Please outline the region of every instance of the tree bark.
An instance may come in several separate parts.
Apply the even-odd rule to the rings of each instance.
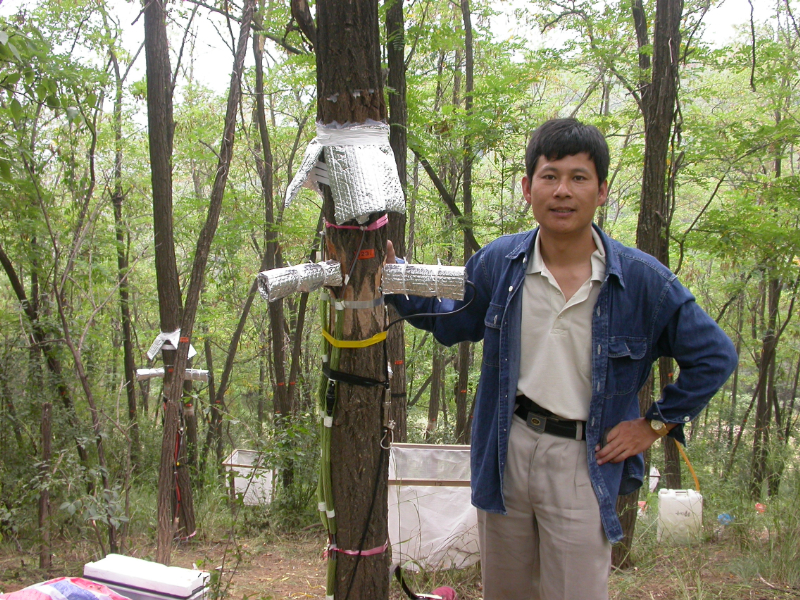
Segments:
[[[115,75],[114,124],[115,155],[114,172],[114,189],[112,195],[116,240],[118,275],[118,290],[120,301],[120,312],[122,331],[123,359],[126,395],[127,399],[130,447],[130,458],[132,467],[136,470],[139,460],[140,446],[136,394],[135,363],[132,334],[132,324],[129,305],[128,275],[128,258],[125,242],[125,230],[122,212],[124,197],[122,185],[122,164],[123,160],[122,141],[122,99],[124,78],[120,72],[117,56],[112,50],[111,57]]]
[[[163,0],[153,0],[145,4],[144,14],[145,50],[147,83],[148,129],[153,212],[156,278],[159,303],[160,330],[169,334],[180,327],[182,301],[174,247],[172,208],[172,157],[174,124],[173,117],[171,71],[166,26],[166,9]],[[167,389],[168,384],[174,377],[174,349],[163,349],[162,356],[165,371],[164,384],[163,422],[164,426],[158,484],[157,507],[158,528],[156,560],[166,565],[170,564],[171,546],[175,528],[173,511],[175,490],[175,446],[179,424],[178,397],[170,401]]]
[[[652,73],[647,81],[647,70],[650,66],[650,59],[646,50],[648,43],[647,25],[641,0],[633,0],[632,13],[639,49],[641,101],[640,106],[644,120],[645,150],[641,194],[636,243],[638,248],[652,255],[669,267],[669,248],[668,243],[670,210],[667,192],[667,160],[676,101],[681,37],[680,25],[683,7],[683,0],[657,0],[652,53]],[[620,498],[617,505],[619,515],[623,520],[623,541],[613,553],[612,561],[617,568],[631,567],[630,552],[636,521],[635,517],[638,495],[634,493]],[[652,403],[652,375],[649,384],[640,393],[640,409],[643,415]]]
[[[455,396],[456,410],[456,418],[455,435],[457,443],[467,443],[469,438],[469,430],[467,420],[467,411],[471,342],[461,342],[458,346],[459,357],[458,362],[458,382]],[[467,120],[471,119],[472,114],[474,79],[473,34],[469,0],[461,0],[461,8],[464,31],[465,57],[465,88],[464,107]],[[473,210],[472,193],[472,173],[473,153],[470,134],[464,137],[463,150],[463,202],[465,222],[472,228],[472,214]],[[463,244],[463,257],[465,265],[473,253],[472,246],[465,232]]]
[[[180,322],[181,335],[175,357],[174,376],[165,389],[164,432],[162,443],[159,477],[158,508],[159,521],[157,561],[169,565],[171,550],[171,536],[172,526],[168,516],[174,489],[174,480],[172,475],[176,437],[179,424],[179,406],[188,353],[210,248],[218,223],[234,145],[237,110],[241,94],[241,77],[254,7],[254,0],[247,0],[244,5],[231,78],[218,162],[206,219],[197,241],[190,280]],[[149,11],[156,14],[150,16],[152,29],[165,33],[163,18],[163,7],[155,0],[145,10],[146,35]],[[148,59],[148,96],[151,91],[150,64]],[[161,281],[159,277],[159,304],[161,305]],[[171,128],[168,149],[171,155]],[[187,498],[183,498],[183,504],[188,505]],[[148,113],[150,113],[150,101],[148,97]],[[152,123],[149,134],[153,135]],[[165,329],[162,321],[162,331],[170,331]],[[169,66],[167,58],[166,62],[167,72]]]
[[[426,443],[436,431],[443,387],[444,369],[444,351],[442,346],[435,342],[433,342],[433,349],[430,390],[428,412],[428,420],[425,435]]]
[[[340,383],[336,387],[336,408],[331,435],[331,485],[338,525],[337,544],[341,550],[366,550],[383,547],[387,540],[387,483],[388,469],[387,452],[381,448],[383,417],[383,390]],[[354,0],[345,3],[332,0],[319,0],[317,4],[317,75],[318,121],[324,124],[364,123],[368,120],[384,122],[386,118],[380,60],[378,0]],[[328,229],[328,255],[342,265],[343,273],[352,273],[341,293],[343,300],[368,301],[380,296],[380,273],[385,253],[386,231],[382,228],[372,231]],[[337,564],[333,594],[341,600],[363,598],[388,599],[388,576],[389,556],[385,551],[367,556],[336,553]],[[338,370],[378,380],[386,380],[386,366],[384,352],[380,344],[358,349],[341,349]],[[385,330],[384,307],[343,311],[344,340],[364,340]],[[324,186],[323,210],[328,221],[334,222],[334,206],[330,189]],[[375,250],[374,258],[354,261],[358,248]]]
[[[682,482],[680,460],[679,452],[674,439],[667,437],[661,438],[661,443],[664,455],[665,464],[663,476],[664,487],[667,489],[683,489]],[[673,360],[669,357],[661,357],[659,360],[659,386],[661,390],[673,382],[673,371],[674,365]]]
[[[407,130],[408,124],[406,94],[405,37],[405,24],[403,10],[404,0],[392,0],[386,9],[387,55],[388,68],[390,144],[395,158],[400,183],[407,198]],[[400,442],[405,442],[407,438],[407,384],[406,377],[404,324],[399,324],[389,330],[387,341],[387,349],[393,372],[391,383],[392,417],[394,421],[394,440]],[[388,239],[393,241],[396,256],[406,257],[406,214],[391,214],[387,232]],[[391,305],[388,310],[390,323],[400,317],[395,308]]]
[[[759,364],[759,383],[755,415],[753,447],[751,461],[751,472],[750,493],[754,500],[761,500],[763,483],[768,476],[767,461],[770,426],[770,407],[769,397],[774,369],[778,339],[777,331],[778,327],[777,319],[781,292],[780,281],[775,277],[770,276],[767,285],[767,325],[763,336]]]
[[[52,556],[50,538],[50,494],[49,490],[50,476],[50,463],[52,451],[52,405],[47,402],[42,404],[41,425],[41,462],[39,466],[40,489],[38,517],[40,538],[39,561],[39,568],[48,572],[52,566]]]
[[[48,335],[39,317],[37,301],[30,302],[14,266],[0,244],[0,262],[6,273],[12,288],[26,316],[31,327],[31,347],[36,353],[40,351],[44,354],[46,367],[52,376],[55,390],[65,409],[69,425],[75,440],[77,452],[82,466],[88,470],[89,466],[88,453],[83,443],[83,437],[79,420],[69,388],[64,380],[61,363],[53,343],[48,343]],[[94,486],[91,481],[87,480],[88,493],[93,493]]]

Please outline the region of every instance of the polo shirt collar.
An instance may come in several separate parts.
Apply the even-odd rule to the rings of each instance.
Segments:
[[[605,279],[606,267],[606,254],[602,238],[598,232],[593,227],[592,235],[596,248],[591,257],[591,280],[601,282]],[[534,241],[534,246],[532,255],[526,269],[526,274],[536,274],[545,271],[549,271],[544,263],[541,255],[540,240],[540,236],[537,235]]]

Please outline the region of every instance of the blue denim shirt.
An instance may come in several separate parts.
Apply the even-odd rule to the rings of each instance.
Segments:
[[[622,539],[622,529],[615,510],[617,495],[635,492],[643,482],[644,462],[641,454],[619,463],[596,464],[595,449],[605,431],[623,421],[640,417],[637,393],[644,384],[654,360],[661,356],[673,356],[681,370],[675,382],[664,389],[661,397],[644,416],[678,425],[668,434],[684,444],[683,425],[696,417],[733,371],[738,360],[731,340],[696,303],[694,298],[673,273],[649,255],[616,242],[598,229],[606,251],[606,274],[593,311],[592,328],[592,395],[586,430],[588,468],[606,534],[611,543]],[[467,275],[474,288],[468,288],[465,301],[442,300],[396,295],[387,297],[402,315],[450,312],[472,301],[464,311],[452,316],[415,317],[408,320],[412,325],[432,332],[438,341],[448,346],[463,341],[483,341],[483,359],[472,424],[471,469],[472,503],[481,510],[505,514],[503,483],[511,422],[515,404],[520,356],[521,299],[527,261],[531,259],[537,230],[501,237],[479,250],[466,264]]]

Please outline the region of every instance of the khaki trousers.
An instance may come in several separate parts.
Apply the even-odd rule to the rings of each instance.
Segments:
[[[586,442],[538,433],[529,428],[522,419],[514,415],[510,435],[508,455],[503,487],[507,516],[478,510],[478,519],[484,600],[607,600],[611,552],[611,546],[603,532],[598,505],[589,477],[586,454]]]

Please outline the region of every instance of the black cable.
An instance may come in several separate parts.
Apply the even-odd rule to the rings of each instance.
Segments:
[[[375,476],[371,500],[366,522],[360,541],[355,564],[353,568],[345,597],[345,600],[349,599],[358,566],[360,562],[369,527],[377,498],[378,486],[381,476],[384,459],[386,453],[386,449],[381,443],[381,449],[378,462],[378,468]],[[383,419],[383,401],[381,404],[381,422]]]
[[[471,287],[473,291],[472,297],[468,302],[458,309],[452,311],[441,313],[418,313],[411,315],[401,317],[392,322],[387,326],[387,330],[398,323],[399,323],[408,319],[420,317],[443,317],[455,315],[465,310],[474,302],[477,291],[475,286],[471,281],[467,280],[465,284]]]
[[[371,500],[366,522],[360,541],[355,564],[352,570],[344,600],[348,600],[350,595],[362,554],[377,497],[378,485],[381,478],[382,466],[387,449],[382,444],[378,462],[378,468],[375,476]],[[387,325],[386,331],[398,323],[414,317],[442,317],[455,315],[469,308],[474,301],[477,291],[474,284],[467,280],[465,284],[471,287],[473,291],[472,298],[461,307],[452,311],[441,313],[419,313],[399,318]],[[385,339],[382,344],[383,348],[386,380],[388,382],[388,355],[387,342]],[[381,429],[383,429],[383,408],[384,402],[381,402]],[[417,596],[403,585],[405,591],[413,598]],[[356,256],[356,261],[364,240],[363,234]],[[363,385],[363,383],[351,383],[351,385]],[[384,387],[384,397],[387,391]],[[401,584],[405,583],[400,578]],[[352,269],[349,275],[352,275]]]

